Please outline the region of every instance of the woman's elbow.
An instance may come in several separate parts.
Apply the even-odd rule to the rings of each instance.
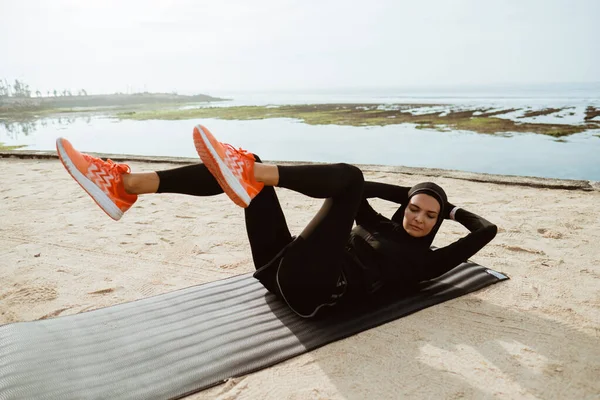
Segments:
[[[489,242],[494,239],[497,234],[498,230],[498,227],[494,224],[490,223],[489,225],[485,227],[485,230],[487,242]]]

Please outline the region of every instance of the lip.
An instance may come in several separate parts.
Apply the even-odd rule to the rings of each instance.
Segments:
[[[410,224],[410,227],[415,230],[420,231],[422,231],[422,228],[419,227],[414,225]]]

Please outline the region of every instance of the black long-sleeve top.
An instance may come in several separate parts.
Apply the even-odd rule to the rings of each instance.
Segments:
[[[375,292],[384,285],[393,284],[412,284],[438,277],[470,258],[494,238],[497,232],[497,226],[475,214],[463,209],[457,209],[454,219],[471,231],[466,236],[447,246],[434,250],[407,236],[400,221],[395,222],[374,211],[366,199],[375,197],[405,205],[408,201],[408,192],[410,188],[393,185],[367,181],[364,186],[363,199],[356,216],[356,226],[353,230],[347,247],[353,269],[360,271],[363,286],[369,292]],[[443,217],[449,219],[449,212],[454,206],[447,202]]]

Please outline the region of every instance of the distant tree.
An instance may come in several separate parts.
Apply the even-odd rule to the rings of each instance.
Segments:
[[[11,91],[12,87],[9,83],[7,79],[4,79],[4,84],[6,91],[6,96],[11,96]]]
[[[36,97],[42,97],[42,95],[41,91],[38,90],[34,93],[36,93]]]
[[[84,96],[87,96],[88,94],[86,90],[85,89],[81,89],[81,93],[82,92]]]
[[[29,85],[23,82],[22,83],[22,96],[25,97],[30,98],[31,96],[31,91]]]
[[[20,97],[21,95],[21,83],[19,80],[15,79],[15,81],[13,85],[13,91],[15,95],[15,97]]]
[[[50,92],[48,89],[47,93],[47,97],[50,97]]]
[[[57,97],[58,96],[56,88],[54,91],[53,89],[53,93],[54,97]]]
[[[31,91],[28,85],[24,82],[20,81],[16,78],[15,81],[13,85],[13,95],[16,97],[27,97],[25,98],[31,97]]]
[[[72,96],[72,92],[69,90],[67,90],[67,94],[68,96]]]

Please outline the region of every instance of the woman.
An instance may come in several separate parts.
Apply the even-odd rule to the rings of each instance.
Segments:
[[[64,166],[107,214],[117,220],[134,204],[139,194],[156,193],[177,193],[201,196],[210,196],[225,192],[235,203],[245,208],[246,226],[256,271],[254,275],[268,290],[281,298],[301,317],[312,317],[322,308],[350,299],[373,294],[385,286],[399,288],[437,277],[465,261],[493,239],[497,230],[495,225],[480,217],[450,204],[443,189],[432,183],[422,183],[411,188],[372,182],[364,182],[362,172],[356,167],[346,164],[283,166],[264,164],[254,155],[217,141],[205,127],[198,125],[193,132],[195,145],[203,163],[169,170],[146,173],[132,173],[127,165],[106,161],[78,152],[66,139],[57,139],[57,151]],[[298,237],[291,236],[275,192],[274,186],[290,189],[314,198],[325,198],[323,206]],[[451,245],[434,251],[429,248],[445,217],[455,219],[472,232]],[[375,196],[401,205],[391,220],[375,212],[366,200]]]

